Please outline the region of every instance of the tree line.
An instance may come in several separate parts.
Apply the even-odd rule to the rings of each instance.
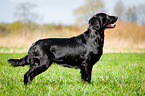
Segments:
[[[118,0],[115,5],[113,9],[113,14],[117,14],[115,15],[119,16],[119,20],[122,21],[136,22],[137,23],[143,25],[145,25],[145,4],[141,4],[136,6],[129,7],[125,6],[125,5],[122,0]],[[105,10],[105,5],[103,1],[101,0],[85,0],[85,4],[74,10],[74,14],[76,17],[77,19],[75,20],[79,22],[76,23],[80,23],[82,24],[87,23],[88,19],[94,15],[95,14],[99,12],[107,12],[106,8]]]
[[[127,8],[121,0],[119,0],[116,4],[114,8],[114,13],[118,15],[121,21],[125,21],[124,20],[131,22],[137,22],[139,24],[145,25],[145,4],[141,4],[136,6],[128,7]]]
[[[66,26],[59,24],[60,25],[50,24],[36,24],[37,20],[40,20],[40,18],[38,14],[32,11],[38,6],[27,2],[26,3],[22,3],[17,5],[16,8],[16,12],[15,10],[14,16],[19,20],[11,24],[5,24],[1,23],[0,26],[0,33],[16,32],[16,33],[21,31],[23,30],[24,32],[29,31],[29,32],[37,29],[48,30],[56,29],[60,30],[64,28],[68,28],[72,30],[79,30],[79,28],[75,26]],[[145,4],[141,4],[136,6],[129,7],[125,6],[125,4],[121,1],[123,0],[118,0],[115,5],[113,10],[113,14],[115,14],[120,17],[119,18],[120,21],[124,21],[135,22],[142,25],[145,25]],[[74,14],[76,17],[76,23],[82,25],[87,24],[88,21],[90,17],[91,17],[95,14],[99,12],[107,12],[106,8],[105,10],[105,5],[103,1],[104,0],[85,0],[85,4],[74,10]]]

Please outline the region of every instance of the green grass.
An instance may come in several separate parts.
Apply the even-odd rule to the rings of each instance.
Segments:
[[[0,95],[3,96],[30,96],[34,95],[35,96],[56,96],[60,95],[61,96],[102,96],[100,95],[107,96],[139,96],[144,96],[145,94],[145,53],[107,53],[102,56],[100,61],[93,67],[92,77],[92,81],[91,84],[83,83],[81,81],[80,74],[80,70],[76,69],[72,69],[64,67],[54,64],[46,71],[35,78],[31,84],[27,86],[23,84],[23,78],[25,73],[29,70],[29,66],[21,67],[13,67],[8,64],[7,61],[10,58],[19,58],[25,55],[26,54],[6,53],[0,53]]]
[[[24,47],[0,47],[0,53],[22,53],[27,52],[26,49],[28,48]]]

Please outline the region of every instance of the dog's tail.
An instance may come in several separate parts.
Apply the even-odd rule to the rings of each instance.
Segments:
[[[24,66],[29,64],[29,62],[28,55],[24,56],[23,58],[19,59],[9,59],[8,62],[12,64],[11,65],[16,67],[19,66]]]

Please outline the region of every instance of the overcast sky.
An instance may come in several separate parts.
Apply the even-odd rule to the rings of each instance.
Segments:
[[[62,24],[69,25],[74,23],[75,21],[75,16],[73,15],[73,11],[77,8],[84,4],[84,1],[86,0],[0,0],[0,23],[4,22],[9,23],[10,23],[14,22],[18,20],[18,18],[16,18],[14,14],[16,10],[16,6],[21,3],[26,2],[28,2],[37,5],[37,6],[33,11],[39,15],[40,17],[39,21],[38,19],[37,21],[41,23],[49,23]],[[115,4],[118,0],[103,0],[105,4],[105,8],[109,14],[112,14],[113,8]],[[145,0],[122,0],[126,6],[132,6],[145,3]]]

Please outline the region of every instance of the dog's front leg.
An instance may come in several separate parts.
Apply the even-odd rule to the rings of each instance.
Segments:
[[[90,83],[91,81],[91,77],[92,67],[94,66],[91,66],[87,63],[84,61],[81,65],[81,77],[83,82],[87,82]]]

